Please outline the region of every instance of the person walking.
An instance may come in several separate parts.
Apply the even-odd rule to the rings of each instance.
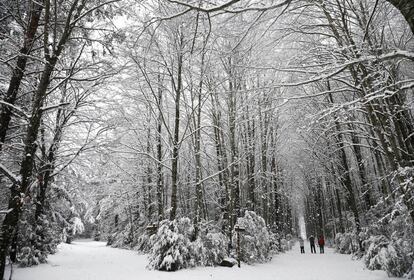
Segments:
[[[299,241],[300,245],[301,254],[304,254],[305,253],[304,244],[304,239],[301,237],[299,237]]]
[[[312,236],[314,235],[310,236],[309,241],[310,243],[311,253],[316,253],[315,240],[314,236]]]
[[[325,241],[323,236],[322,234],[319,238],[318,243],[320,250],[320,254],[324,254],[324,249]]]

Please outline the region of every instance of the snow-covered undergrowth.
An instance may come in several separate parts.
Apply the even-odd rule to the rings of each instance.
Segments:
[[[338,253],[345,254],[352,254],[358,251],[359,242],[357,236],[354,232],[348,232],[344,233],[338,233],[336,236],[335,240],[334,247]]]
[[[269,231],[266,226],[264,219],[252,211],[246,211],[244,217],[238,219],[238,224],[246,230],[241,235],[241,260],[247,263],[253,263],[257,262],[262,263],[271,260],[273,254],[279,251],[279,246],[277,236]],[[233,242],[235,243],[237,239],[237,235],[235,233],[233,236]]]
[[[199,231],[198,237],[194,241],[194,226],[190,219],[185,217],[171,221],[165,220],[160,223],[157,233],[150,237],[151,250],[149,253],[149,264],[147,268],[159,270],[174,271],[185,268],[197,266],[204,266],[217,265],[223,260],[226,255],[226,248],[227,240],[223,233],[217,232],[212,232],[205,229]]]
[[[193,249],[195,253],[198,257],[198,264],[202,266],[212,266],[222,263],[223,259],[227,257],[227,251],[226,251],[228,240],[226,236],[223,233],[215,231],[209,231],[209,227],[204,227],[196,240],[193,244]]]
[[[407,274],[412,270],[412,266],[414,259],[414,226],[409,222],[409,218],[403,204],[397,204],[393,205],[390,212],[376,223],[365,230],[364,235],[366,237],[363,243],[366,252],[365,255],[365,263],[369,269],[378,269],[385,270],[391,276],[396,276],[400,277]]]
[[[412,268],[412,258],[411,253],[412,248],[408,241],[403,239],[398,238],[395,240],[392,239],[390,240],[384,236],[373,236],[366,242],[369,244],[367,252],[365,258],[365,262],[368,268],[374,270],[378,269],[387,271],[390,276],[397,276],[401,277],[408,271]]]
[[[39,189],[37,185],[30,190],[30,194],[24,202],[18,223],[12,237],[13,241],[10,245],[10,251],[9,258],[5,261],[9,264],[12,261],[22,267],[28,267],[33,266],[47,262],[48,256],[57,252],[57,246],[62,242],[70,243],[74,238],[78,238],[85,230],[85,223],[88,219],[86,202],[77,198],[80,195],[78,190],[74,190],[70,187],[68,182],[64,183],[51,183],[45,193],[45,203],[41,204],[38,200],[37,193]],[[0,222],[5,217],[0,215]]]
[[[190,238],[191,232],[191,224],[189,218],[182,218],[178,220],[168,221],[163,221],[160,225],[158,232],[152,236],[151,241],[153,248],[150,254],[150,259],[149,268],[161,270],[173,271],[195,265],[195,261],[192,254]]]
[[[48,255],[56,253],[58,244],[62,242],[70,243],[73,239],[85,230],[84,224],[77,214],[73,207],[66,205],[70,199],[65,197],[63,200],[55,199],[54,203],[47,208],[36,218],[34,214],[36,211],[36,205],[32,202],[27,204],[23,210],[21,219],[18,226],[19,230],[16,240],[16,260],[19,265],[25,267],[47,262]],[[52,198],[60,190],[56,187],[51,190],[49,194]]]
[[[24,267],[29,266],[36,265],[40,263],[45,263],[48,255],[56,252],[57,246],[61,240],[55,237],[57,227],[47,220],[44,214],[40,216],[36,224],[32,221],[28,221],[26,214],[20,223],[21,230],[19,231],[18,240],[19,249],[16,251],[20,266]]]
[[[184,217],[171,221],[166,220],[161,222],[156,233],[149,240],[149,268],[159,270],[174,271],[185,268],[197,266],[213,266],[219,264],[229,255],[236,257],[237,237],[235,230],[232,238],[232,244],[230,252],[227,251],[229,242],[228,237],[215,227],[207,223],[201,223],[196,237],[194,225],[189,218]],[[280,251],[280,248],[288,249],[288,242],[283,243],[278,241],[278,237],[268,230],[262,217],[251,211],[246,211],[244,217],[238,219],[238,225],[246,229],[241,235],[241,261],[248,263],[263,263],[271,260],[273,254]],[[144,243],[148,242],[143,236]]]
[[[368,269],[375,270],[383,270],[387,272],[389,276],[394,276],[401,277],[405,275],[410,275],[414,277],[413,269],[414,255],[414,227],[406,222],[406,217],[402,216],[392,218],[390,217],[380,223],[364,228],[362,232],[358,235],[351,233],[338,234],[335,241],[335,248],[337,252],[345,254],[352,254],[358,257],[362,257]],[[359,247],[359,241],[362,245],[362,251]]]
[[[393,203],[382,201],[368,211],[366,218],[368,222],[358,235],[354,232],[350,233],[338,234],[335,240],[335,247],[337,252],[347,254],[354,254],[355,256],[362,257],[368,269],[375,270],[383,270],[387,272],[389,276],[395,276],[399,277],[406,276],[414,280],[414,229],[407,208],[403,202],[403,194]],[[414,188],[413,180],[410,176],[410,179],[405,181],[401,189],[406,193],[410,191]],[[359,244],[363,245],[360,248]]]
[[[133,227],[131,227],[131,223],[126,223],[124,228],[122,230],[114,232],[114,233],[106,237],[107,239],[107,245],[109,245],[115,248],[133,248],[138,245],[139,240],[138,240],[137,236],[140,236],[145,232],[141,229],[136,229]],[[133,233],[136,232],[135,234]]]

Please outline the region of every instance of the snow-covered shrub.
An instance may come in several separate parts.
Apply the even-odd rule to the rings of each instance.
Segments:
[[[402,239],[390,240],[386,237],[382,235],[378,236],[373,236],[367,241],[368,245],[368,249],[365,258],[365,263],[368,268],[372,270],[385,270],[389,276],[394,276],[401,277],[408,271],[412,268],[412,256],[410,256],[412,248],[408,242]]]
[[[241,233],[241,260],[248,263],[263,262],[269,261],[272,257],[271,246],[272,243],[271,236],[266,226],[264,219],[252,211],[246,211],[244,217],[238,219],[237,224],[244,228],[245,228],[245,232]],[[238,247],[237,246],[237,236],[235,231],[233,237],[234,248]]]
[[[192,247],[192,251],[194,252],[197,265],[206,266],[213,266],[221,263],[224,258],[227,257],[227,249],[226,251],[228,241],[227,237],[223,234],[218,232],[200,232],[199,237],[193,242]]]
[[[280,252],[285,252],[282,249],[282,247],[279,241],[280,241],[280,239],[279,235],[272,232],[268,232],[270,233],[270,250],[271,254],[276,254]]]
[[[22,220],[21,220],[19,225],[18,246],[17,258],[20,266],[24,267],[29,266],[36,265],[40,263],[45,263],[48,255],[56,252],[57,246],[61,241],[58,234],[58,229],[57,225],[49,221],[45,215],[41,215],[38,219],[36,223],[29,218],[25,213]]]
[[[84,229],[85,229],[84,225],[82,221],[79,217],[72,217],[67,225],[63,230],[63,239],[66,243],[70,244],[73,241],[74,237],[82,233],[83,233]]]
[[[397,200],[392,203],[385,201],[381,201],[369,211],[370,217],[369,225],[363,231],[365,239],[363,243],[366,251],[365,258],[365,263],[369,269],[378,269],[385,270],[391,276],[396,276],[400,277],[409,273],[412,269],[412,264],[414,260],[414,229],[407,209],[400,196]]]
[[[83,233],[84,229],[85,229],[84,225],[82,221],[79,217],[74,217],[70,219],[71,227],[71,234],[74,235],[80,234]]]
[[[350,254],[351,252],[351,250],[349,250],[351,242],[351,238],[350,238],[349,234],[343,233],[337,233],[336,237],[335,238],[335,250],[340,253],[343,254]]]
[[[22,248],[21,248],[19,252],[19,265],[23,267],[37,265],[40,263],[45,263],[47,255],[39,250],[36,249],[32,246],[26,246]]]
[[[378,270],[382,269],[386,266],[388,255],[387,248],[389,244],[389,240],[384,236],[380,235],[381,236],[375,236],[371,237],[369,241],[368,241],[370,244],[368,248],[367,253],[365,257],[365,263],[368,268],[372,270]]]
[[[171,221],[166,220],[161,222],[158,228],[157,233],[151,236],[149,241],[149,245],[145,244],[146,242],[145,237],[141,237],[143,246],[149,246],[150,249],[149,256],[150,261],[148,267],[152,269],[171,271],[194,266],[211,266],[220,264],[227,255],[226,247],[227,249],[228,240],[226,236],[207,223],[200,223],[197,238],[193,241],[195,232],[193,224],[189,218],[182,218]]]
[[[94,241],[100,241],[101,239],[101,232],[99,230],[95,230],[94,232],[93,230],[92,237]]]
[[[358,249],[359,243],[356,233],[352,232],[348,232],[344,233],[338,233],[335,238],[335,250],[340,253],[343,254],[351,254],[355,253]]]
[[[107,237],[107,245],[116,248],[124,248],[128,249],[133,248],[136,246],[138,240],[136,239],[134,235],[135,229],[130,223],[128,223],[123,230],[115,232]]]
[[[33,184],[30,190],[30,194],[25,201],[19,221],[16,244],[17,250],[11,250],[10,254],[11,259],[16,259],[20,266],[30,266],[46,262],[48,255],[56,252],[58,244],[63,241],[70,241],[75,237],[79,236],[85,229],[83,221],[85,216],[83,213],[88,213],[87,208],[87,203],[83,200],[78,188],[77,184],[71,184],[64,180],[59,180],[59,184],[52,182],[46,190],[46,196],[42,204],[39,198],[39,189],[37,185]],[[93,222],[92,216],[89,212],[88,216],[91,227]],[[60,176],[63,176],[64,171]]]
[[[172,221],[165,220],[160,223],[157,233],[151,236],[152,251],[150,252],[148,268],[169,271],[175,271],[179,269],[195,266],[196,264],[190,240],[194,230],[193,226],[189,218],[182,218]]]
[[[291,249],[291,246],[288,240],[284,238],[283,237],[280,241],[280,248],[282,252],[285,252]]]
[[[279,247],[281,252],[285,252],[291,250],[293,246],[294,242],[291,235],[289,234],[287,234],[284,238],[280,238],[279,241]]]
[[[149,253],[151,250],[151,245],[150,238],[147,233],[146,235],[144,233],[139,236],[138,236],[136,244],[133,249],[143,253]]]

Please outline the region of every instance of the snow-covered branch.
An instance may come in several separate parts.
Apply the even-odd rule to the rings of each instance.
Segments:
[[[171,3],[176,4],[189,8],[189,9],[198,11],[206,13],[212,13],[218,11],[220,11],[231,6],[232,5],[241,1],[242,0],[231,0],[221,5],[212,7],[203,7],[199,4],[200,5],[189,4],[191,3],[175,0],[166,0]],[[201,2],[200,2],[198,3],[203,3]]]
[[[52,105],[45,107],[39,108],[44,112],[49,111],[60,108],[70,105],[70,102],[63,102],[65,103],[61,103],[53,105]]]
[[[28,119],[29,117],[29,115],[24,112],[24,110],[15,105],[8,103],[3,100],[0,100],[0,104],[2,104],[11,108],[16,111],[25,118]]]
[[[20,180],[18,176],[17,176],[6,167],[2,164],[0,162],[0,172],[4,174],[12,183],[17,185],[20,184]]]
[[[6,215],[12,212],[13,211],[12,207],[11,209],[4,210],[0,210],[0,215]]]

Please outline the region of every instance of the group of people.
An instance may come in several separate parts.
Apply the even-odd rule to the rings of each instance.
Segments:
[[[325,241],[323,236],[321,235],[317,241],[320,249],[320,254],[324,254],[324,249]],[[315,238],[312,234],[309,238],[311,253],[316,253]],[[305,252],[304,244],[304,240],[301,236],[299,239],[301,254],[304,254]]]

